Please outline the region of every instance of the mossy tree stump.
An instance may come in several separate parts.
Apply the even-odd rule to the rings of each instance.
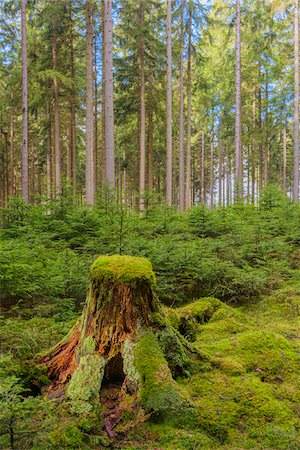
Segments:
[[[63,390],[66,396],[72,400],[74,409],[79,412],[90,410],[99,397],[101,387],[106,383],[120,383],[125,391],[140,401],[146,411],[161,417],[165,417],[177,412],[181,415],[180,404],[189,403],[172,377],[177,373],[181,375],[188,369],[194,356],[184,339],[169,323],[152,289],[155,283],[155,277],[151,264],[147,259],[118,255],[98,257],[91,268],[87,300],[81,317],[67,336],[40,361],[46,365],[51,382],[50,391]]]

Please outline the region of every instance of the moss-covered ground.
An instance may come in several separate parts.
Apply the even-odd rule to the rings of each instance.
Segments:
[[[177,383],[188,392],[195,406],[197,414],[191,421],[167,425],[147,424],[147,428],[157,435],[157,447],[167,449],[300,449],[300,424],[299,420],[300,406],[300,361],[299,330],[300,284],[291,284],[258,301],[254,301],[246,306],[233,308],[214,299],[204,299],[170,312],[171,319],[179,328],[182,317],[194,324],[193,337],[194,345],[210,357],[202,371],[182,379],[177,379]],[[148,448],[156,448],[153,442],[149,442]]]

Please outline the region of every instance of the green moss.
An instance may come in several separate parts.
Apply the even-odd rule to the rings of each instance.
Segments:
[[[123,344],[122,351],[123,365],[123,369],[124,373],[127,377],[130,384],[130,387],[133,392],[137,390],[139,388],[140,384],[140,376],[134,364],[134,352],[135,344],[128,339],[126,339]]]
[[[100,256],[93,264],[91,270],[91,279],[99,281],[113,281],[114,283],[134,285],[138,282],[142,282],[151,285],[155,285],[155,276],[150,261],[145,258],[128,256],[112,255],[114,256]]]
[[[105,363],[105,359],[97,354],[91,354],[93,355],[81,356],[79,365],[74,372],[67,388],[67,395],[72,401],[72,407],[74,411],[81,414],[90,411],[92,408],[92,401],[98,397],[104,373]]]
[[[80,351],[80,355],[83,356],[92,354],[94,352],[96,347],[96,343],[95,339],[91,336],[87,336],[80,342],[82,343]]]
[[[172,377],[171,372],[166,361],[157,339],[153,333],[145,333],[138,341],[134,352],[135,356],[134,363],[139,373],[141,380],[141,392],[140,396],[141,402],[146,411],[151,413],[155,419],[164,420],[182,414],[182,409],[183,401],[178,387]]]

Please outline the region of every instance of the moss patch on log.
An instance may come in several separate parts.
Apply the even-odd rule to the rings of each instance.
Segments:
[[[180,392],[174,380],[156,336],[150,332],[144,334],[139,340],[136,345],[134,363],[140,375],[141,381],[141,388],[140,399],[142,404],[147,412],[152,412],[156,419],[166,419],[182,413],[182,400]]]

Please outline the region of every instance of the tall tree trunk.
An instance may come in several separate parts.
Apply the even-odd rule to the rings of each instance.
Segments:
[[[287,148],[286,129],[286,119],[285,117],[284,124],[282,135],[282,189],[285,194],[286,192],[286,173],[287,153]]]
[[[172,38],[171,34],[172,30],[171,26],[172,18],[172,0],[167,0],[167,18],[166,22],[167,40],[167,65],[166,69],[167,79],[167,100],[166,135],[166,203],[169,207],[172,203]]]
[[[201,152],[201,191],[200,198],[202,203],[205,203],[205,138],[204,129],[202,132]]]
[[[259,138],[259,144],[258,148],[259,158],[259,192],[261,193],[263,186],[263,158],[262,137],[262,102],[261,85],[259,86],[258,97],[258,118]]]
[[[252,110],[252,132],[253,134],[251,152],[251,203],[254,204],[255,200],[255,162],[256,142],[255,136],[256,112],[256,106],[255,99],[256,89],[254,85],[253,97]]]
[[[70,52],[71,72],[71,76],[72,84],[71,88],[70,105],[70,136],[69,151],[70,175],[72,183],[72,190],[73,202],[76,203],[76,195],[77,185],[76,181],[77,175],[77,166],[76,143],[76,100],[75,77],[75,55],[74,44],[73,23],[71,5],[70,1],[70,10],[69,15],[70,23]]]
[[[213,106],[212,113],[212,121],[211,136],[210,155],[210,205],[211,209],[213,208],[214,204],[214,108]]]
[[[46,108],[47,129],[46,148],[46,191],[47,199],[53,198],[52,197],[52,162],[51,141],[51,119],[49,103],[47,101]]]
[[[270,157],[269,152],[269,119],[268,115],[269,111],[269,88],[268,73],[268,69],[266,66],[265,92],[265,98],[266,102],[265,109],[265,153],[264,180],[265,186],[267,186],[269,181],[269,161]]]
[[[235,171],[234,175],[235,179],[235,195],[236,199],[241,199],[243,195],[243,180],[242,161],[241,128],[241,52],[240,29],[240,0],[236,0],[236,103],[235,126]]]
[[[15,194],[15,186],[14,165],[14,111],[12,107],[10,110],[10,182],[9,195],[12,196]]]
[[[105,134],[105,60],[104,37],[104,15],[105,7],[104,0],[102,0],[101,5],[101,22],[102,44],[101,60],[102,66],[102,83],[101,90],[102,88],[101,97],[102,98],[101,105],[101,122],[102,128],[101,132],[102,138],[102,148],[101,157],[102,155],[101,161],[102,165],[101,166],[101,179],[102,187],[106,186],[105,185],[106,175],[106,157]]]
[[[185,204],[184,179],[184,107],[183,84],[183,58],[184,36],[184,12],[185,0],[181,0],[181,5],[180,38],[180,63],[179,86],[179,210],[183,212]]]
[[[115,168],[114,145],[114,110],[113,87],[113,51],[112,28],[112,0],[104,0],[104,34],[103,38],[104,54],[104,83],[105,113],[104,122],[105,144],[105,183],[108,188],[113,189],[115,186]]]
[[[98,162],[99,159],[98,154],[98,93],[97,70],[97,51],[98,53],[97,44],[97,32],[96,23],[98,21],[94,20],[94,28],[95,32],[94,41],[94,95],[94,141],[93,145],[94,163],[94,194],[96,198],[99,183]]]
[[[149,190],[153,190],[153,134],[154,130],[153,117],[153,103],[154,99],[153,90],[153,76],[152,71],[149,76],[149,100],[148,113],[147,142],[147,149],[148,171],[148,186]]]
[[[294,58],[295,62],[294,75],[294,84],[295,82],[294,91],[294,168],[293,191],[293,198],[295,202],[299,202],[299,9],[298,0],[294,0]]]
[[[139,193],[140,197],[139,202],[140,209],[144,210],[145,205],[144,201],[145,189],[146,163],[145,158],[145,81],[144,58],[144,51],[145,53],[144,44],[145,6],[145,1],[141,0],[139,14],[140,12],[140,30],[141,34],[140,39],[139,55],[140,69],[140,127],[139,134],[140,156]]]
[[[191,205],[191,91],[192,87],[191,76],[191,58],[192,46],[191,42],[192,24],[192,14],[191,3],[189,3],[188,33],[188,54],[187,77],[187,138],[186,161],[186,174],[185,205],[188,209]]]
[[[55,164],[55,195],[56,197],[61,194],[61,165],[60,142],[60,122],[59,99],[59,85],[58,80],[56,76],[54,76],[53,81],[54,107],[54,142]],[[57,17],[55,12],[52,18],[52,62],[53,68],[56,72],[58,69],[58,63],[57,56],[58,52],[57,39]]]
[[[90,0],[86,0],[86,5],[86,203],[90,205],[94,204],[94,153],[93,149],[94,143],[94,127],[93,121],[94,117],[93,104],[93,42],[92,19],[92,5]]]
[[[222,139],[223,129],[222,104],[220,107],[220,112],[219,133],[219,168],[218,172],[219,180],[218,178],[219,183],[218,192],[218,206],[221,206],[223,198],[222,194],[222,190],[223,170],[223,143]]]
[[[213,208],[214,204],[214,132],[212,131],[211,141],[210,152],[210,205],[211,209]]]
[[[29,199],[28,190],[28,163],[29,165],[28,158],[28,98],[27,59],[27,44],[26,21],[26,0],[21,0],[21,12],[22,44],[22,183],[22,196],[25,203],[28,203]]]

